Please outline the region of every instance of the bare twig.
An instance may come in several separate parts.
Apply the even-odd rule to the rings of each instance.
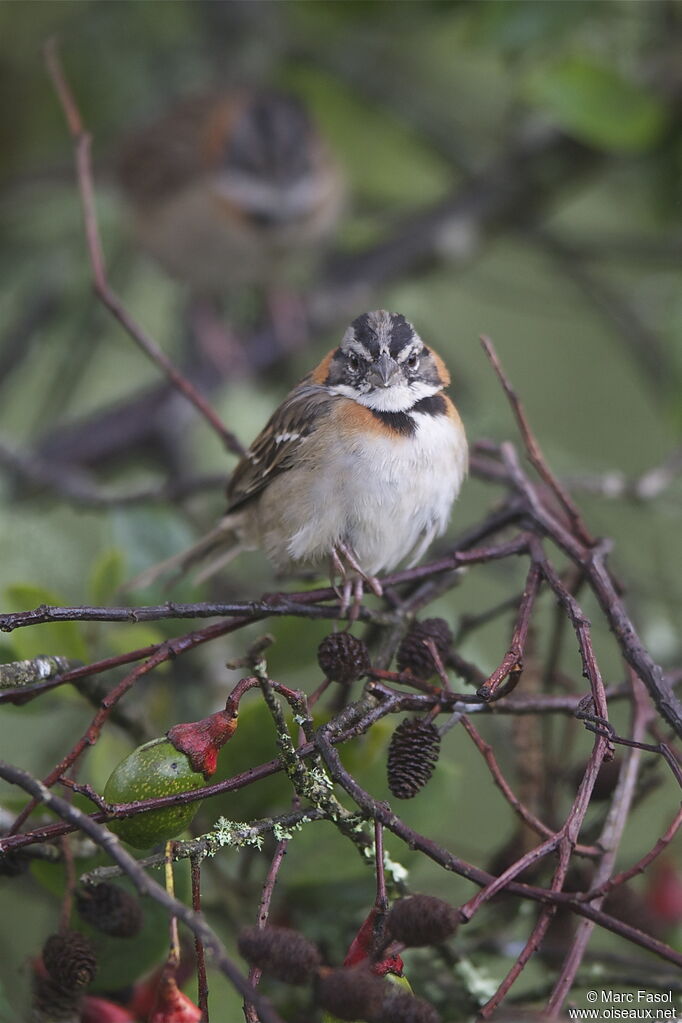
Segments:
[[[610,876],[634,796],[641,750],[633,749],[629,757],[624,761],[608,815],[598,841],[603,851],[597,867],[594,879],[597,885]],[[546,1007],[549,1018],[556,1018],[572,986],[594,927],[594,921],[582,920],[578,925],[577,931]],[[637,742],[644,732],[650,708],[645,699],[645,690],[632,674],[633,700],[634,712],[632,726],[632,738]],[[590,901],[599,909],[603,903],[603,895]]]
[[[492,342],[488,337],[482,336],[481,343],[503,387],[512,407],[529,459],[540,476],[553,492],[572,523],[575,533],[583,544],[589,546],[594,542],[583,521],[580,511],[568,492],[549,467],[527,419],[523,405],[505,373]]]
[[[195,951],[198,988],[198,1005],[202,1014],[201,1023],[209,1023],[208,988],[204,945],[200,935],[195,935]],[[190,856],[192,895],[192,908],[198,915],[201,911],[201,857],[195,853]],[[175,859],[174,852],[171,848],[171,856]]]
[[[539,591],[542,578],[541,572],[537,564],[533,561],[529,570],[520,604],[509,650],[500,665],[478,689],[476,694],[488,701],[494,698],[499,687],[504,680],[508,678],[515,684],[523,670],[523,652],[525,648],[532,611]]]
[[[245,450],[234,434],[225,427],[217,414],[185,376],[179,371],[151,337],[135,321],[108,283],[104,255],[98,228],[90,153],[91,137],[84,127],[77,104],[63,71],[56,42],[53,38],[45,45],[45,60],[47,69],[65,115],[74,146],[76,170],[83,213],[87,247],[92,270],[94,290],[100,300],[121,324],[142,351],[161,369],[176,388],[190,401],[218,435],[229,450],[241,457]]]
[[[131,854],[124,850],[116,836],[48,789],[40,782],[22,770],[0,761],[0,777],[30,794],[34,801],[43,803],[65,821],[74,825],[85,833],[115,861],[132,880],[140,894],[148,895],[165,908],[170,916],[175,916],[200,938],[212,957],[214,965],[225,975],[239,992],[256,1004],[262,1023],[284,1023],[266,999],[253,989],[228,956],[222,944],[201,916],[167,893],[165,888],[150,878]]]

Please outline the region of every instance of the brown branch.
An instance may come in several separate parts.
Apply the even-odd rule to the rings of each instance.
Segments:
[[[500,790],[504,797],[521,820],[537,834],[545,838],[553,838],[556,833],[536,817],[521,801],[514,793],[504,777],[495,757],[492,747],[483,739],[465,714],[461,719],[462,725],[483,757],[495,784]],[[575,851],[581,855],[593,857],[599,854],[599,847],[593,846],[577,845]]]
[[[584,901],[589,902],[600,896],[608,894],[617,887],[625,883],[637,875],[644,872],[647,868],[671,842],[682,825],[682,807],[680,807],[671,823],[664,834],[657,841],[654,846],[631,867],[618,873],[605,882],[591,889],[581,897]]]
[[[551,881],[551,891],[556,894],[562,891],[570,863],[589,804],[592,791],[603,760],[609,749],[608,741],[602,736],[597,736],[589,761],[568,815],[554,846],[559,851],[559,861]],[[481,1017],[488,1018],[501,1003],[531,958],[539,949],[556,909],[555,905],[546,905],[543,909],[522,951],[495,993],[480,1010]],[[486,892],[494,892],[501,887],[493,882],[480,895],[476,910]],[[598,689],[600,680],[596,680]],[[506,873],[514,869],[515,864]]]
[[[663,494],[682,476],[682,448],[677,448],[661,463],[635,476],[629,477],[619,470],[608,470],[598,474],[570,477],[570,485],[578,489],[609,499],[629,499],[640,503],[655,500]]]
[[[330,725],[325,725],[316,734],[316,743],[331,775],[346,791],[369,818],[380,822],[411,849],[416,849],[447,870],[455,873],[482,887],[496,879],[487,872],[463,860],[425,836],[412,829],[393,812],[388,804],[375,801],[343,767],[339,756],[332,744]],[[580,903],[573,894],[557,890],[549,890],[513,881],[504,890],[509,894],[527,898],[547,906],[563,906],[583,917],[595,920],[599,925],[673,963],[682,967],[682,954],[664,943],[602,911]],[[583,785],[581,789],[584,798],[588,788]],[[589,778],[596,777],[596,771],[592,770]]]
[[[655,397],[659,399],[676,393],[679,382],[672,350],[668,353],[661,337],[640,314],[637,304],[628,300],[626,295],[586,263],[557,233],[538,227],[530,232],[530,236],[554,262],[563,279],[568,278],[615,329],[616,335],[632,359],[641,378],[648,383]]]
[[[206,400],[176,367],[151,337],[133,318],[108,283],[104,256],[98,227],[90,152],[92,136],[85,130],[75,98],[63,72],[56,41],[52,39],[46,44],[44,54],[47,69],[65,115],[69,131],[73,141],[78,184],[83,214],[87,248],[92,271],[95,294],[114,316],[146,356],[161,369],[176,389],[190,401],[221,439],[228,450],[241,457],[246,451],[234,434],[225,427],[220,418]]]
[[[117,703],[140,678],[171,657],[175,657],[199,645],[231,631],[237,626],[235,622],[226,622],[213,625],[199,632],[189,634],[160,644],[144,664],[137,667],[122,679],[101,701],[100,707],[84,733],[71,749],[41,783],[48,788],[55,784],[78,759],[87,746],[91,746],[95,744],[108,717]],[[37,805],[35,801],[30,801],[23,811],[19,814],[12,830],[17,831]]]
[[[200,1023],[209,1023],[208,988],[204,945],[200,935],[195,935],[195,952],[198,989],[198,1006],[202,1014]],[[201,913],[201,857],[195,853],[190,856],[192,896],[192,908],[197,915]],[[174,849],[175,843],[172,843],[170,849],[171,863],[177,858]]]
[[[525,649],[530,619],[539,591],[542,578],[542,574],[537,564],[532,561],[527,577],[517,615],[509,650],[500,665],[478,689],[476,693],[487,701],[492,700],[502,682],[510,676],[514,676],[514,685],[523,671],[523,654]]]
[[[582,569],[612,630],[625,659],[645,685],[660,714],[671,725],[678,735],[682,736],[682,704],[675,695],[661,668],[653,660],[640,639],[605,564],[606,549],[596,546],[587,551],[544,505],[536,491],[521,469],[513,446],[507,443],[502,445],[503,456],[517,490],[525,496],[528,504],[527,512],[535,521],[538,527]]]
[[[160,484],[123,491],[108,490],[94,483],[89,473],[59,459],[42,456],[33,451],[24,451],[0,439],[0,462],[12,475],[35,487],[48,490],[63,500],[67,500],[79,506],[95,508],[107,508],[149,503],[169,504],[202,492],[225,488],[225,474],[216,474],[187,479],[170,480]]]
[[[57,796],[25,771],[0,761],[0,777],[30,794],[35,802],[43,803],[60,817],[85,833],[116,862],[133,882],[140,894],[149,896],[165,908],[169,915],[177,917],[200,939],[212,956],[214,964],[230,981],[237,990],[256,1004],[263,1023],[284,1023],[268,1001],[252,988],[228,956],[222,944],[201,914],[197,914],[171,895],[160,885],[148,876],[133,856],[123,849],[117,837],[63,799]]]
[[[444,712],[459,710],[468,713],[561,714],[575,717],[578,704],[575,697],[561,697],[549,696],[528,698],[522,695],[490,705],[475,702],[476,698],[454,693],[425,695],[395,691],[378,683],[373,683],[368,689],[368,697],[377,696],[382,701],[374,703],[376,710],[359,725],[334,737],[334,742],[341,743],[366,731],[379,717],[404,711],[428,712],[436,702],[440,703]],[[124,819],[149,810],[182,805],[232,791],[236,791],[282,770],[283,766],[279,760],[271,760],[218,783],[184,793],[123,804],[105,805],[102,812],[92,815],[93,820],[100,822],[110,819]],[[43,824],[29,832],[0,838],[0,852],[7,852],[38,843],[52,841],[74,829],[64,824]],[[99,805],[102,801],[88,786],[69,786],[91,798]],[[309,756],[315,747],[311,742],[298,749],[298,756]],[[609,691],[610,699],[621,698],[627,694],[619,687]]]
[[[529,423],[522,403],[504,371],[492,341],[487,336],[481,336],[481,342],[509,400],[529,458],[539,475],[556,496],[560,504],[568,516],[576,535],[584,545],[591,546],[594,541],[583,521],[580,511],[568,492],[549,467]]]
[[[330,587],[294,593],[275,593],[255,601],[231,603],[212,603],[202,602],[186,604],[168,601],[164,604],[138,607],[50,607],[43,604],[34,610],[0,614],[0,632],[11,632],[18,628],[51,622],[76,621],[103,621],[131,623],[162,620],[172,618],[189,618],[237,616],[279,616],[293,614],[311,617],[340,617],[337,608],[319,608],[316,602],[338,600],[338,594]],[[466,550],[456,550],[432,562],[409,569],[398,571],[382,577],[382,585],[389,587],[412,582],[464,566],[502,559],[523,553],[527,548],[527,538],[523,534],[503,543]],[[365,608],[365,617],[370,615]]]
[[[595,882],[599,884],[610,877],[618,849],[634,797],[641,751],[635,748],[621,768],[616,788],[607,817],[598,840],[603,852],[596,869]],[[573,939],[570,950],[565,959],[546,1007],[548,1018],[556,1018],[560,1012],[564,1002],[570,991],[576,974],[580,966],[594,928],[594,921],[582,920]],[[636,678],[632,675],[633,707],[632,738],[637,741],[644,732],[651,707],[644,701],[645,691]],[[600,909],[605,897],[601,896],[589,901]]]
[[[267,925],[272,897],[279,872],[288,848],[289,838],[283,838],[278,842],[266,876],[261,896],[257,917],[257,927],[261,929]],[[243,1007],[244,1016],[246,1023],[258,1023],[258,1016],[256,1008],[252,1001],[245,1001]],[[258,987],[263,970],[253,965],[249,972],[248,979],[254,989]]]

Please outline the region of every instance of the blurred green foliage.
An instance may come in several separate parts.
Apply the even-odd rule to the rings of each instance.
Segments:
[[[587,0],[491,0],[487,2],[313,2],[29,0],[0,6],[0,82],[9,101],[0,111],[0,313],[0,360],[5,358],[21,320],[49,294],[54,308],[23,339],[26,357],[15,359],[1,383],[0,441],[28,449],[61,426],[157,381],[157,374],[92,297],[66,129],[41,61],[41,43],[58,33],[66,69],[94,139],[99,217],[113,283],[134,315],[174,359],[183,358],[185,291],[136,250],[112,172],[119,141],[178,96],[247,80],[287,85],[309,101],[349,176],[351,201],[338,244],[348,253],[383,239],[403,214],[435,203],[538,125],[553,125],[596,149],[597,167],[558,196],[541,224],[576,250],[580,268],[595,276],[596,299],[521,226],[479,243],[466,260],[440,263],[372,291],[370,305],[403,311],[446,358],[469,437],[515,437],[511,415],[476,338],[492,335],[553,468],[579,477],[614,470],[634,476],[659,463],[681,442],[682,302],[678,264],[666,254],[680,238],[679,172],[682,161],[678,106],[670,102],[681,17],[678,4]],[[223,509],[219,489],[177,505],[81,507],[6,474],[0,481],[0,589],[6,611],[48,603],[116,603],[122,580],[190,543]],[[585,493],[579,497],[593,531],[615,539],[615,561],[645,639],[664,666],[681,663],[682,561],[679,483],[652,503],[615,502]],[[269,662],[274,678],[311,691],[320,680],[314,652],[328,626],[295,619],[276,619],[206,646],[142,683],[127,699],[161,734],[176,721],[200,718],[220,706],[241,672],[224,667],[267,629],[276,639]],[[338,962],[374,897],[372,874],[326,822],[295,834],[277,886],[272,914],[322,942],[330,961]],[[408,823],[482,866],[513,831],[513,817],[461,730],[450,731],[432,785],[399,811]],[[93,708],[72,690],[59,690],[27,708],[1,708],[2,756],[42,776],[87,726]],[[42,866],[17,882],[0,877],[10,927],[0,929],[1,997],[18,1013],[26,986],[26,960],[58,922],[59,901],[35,880],[50,871]],[[91,661],[189,631],[196,622],[145,625],[43,625],[2,637],[4,661],[48,652]],[[225,421],[247,443],[294,381],[338,339],[341,321],[270,373],[227,384],[212,398]],[[205,902],[209,919],[231,949],[239,922],[253,919],[271,846],[263,854],[227,850],[205,866]],[[429,611],[456,623],[521,589],[524,566],[503,564],[472,571]],[[246,820],[288,808],[289,788],[281,776],[203,805],[196,824],[207,831],[219,816]],[[270,717],[255,699],[244,707],[239,731],[221,757],[220,778],[277,755]],[[178,412],[179,451],[193,473],[230,471],[220,443],[196,417]],[[389,854],[409,868],[409,885],[457,901],[471,896],[472,887],[387,838]],[[388,799],[383,757],[390,729],[385,725],[347,748],[347,765],[377,798]],[[88,478],[119,491],[164,480],[166,467],[146,451],[135,451]],[[212,593],[241,600],[279,587],[263,557],[241,558]],[[666,823],[669,801],[645,800],[625,836],[623,864],[642,854]],[[114,764],[134,745],[121,729],[111,725],[83,765],[82,776],[101,788]],[[467,637],[459,652],[490,672],[507,649],[509,616]],[[663,384],[651,382],[627,339],[631,309],[660,341]],[[451,536],[475,521],[497,501],[498,492],[472,479],[457,506]],[[585,596],[605,677],[621,682],[619,661],[593,602]],[[510,776],[514,772],[509,723],[494,717],[480,725]],[[238,1018],[239,1002],[221,977],[211,979],[211,1007],[216,1019]],[[416,990],[432,989],[440,967],[417,955],[409,972]],[[505,953],[475,950],[476,965],[500,980],[511,961]],[[544,596],[536,620],[538,652],[546,650],[553,603]],[[576,725],[568,747],[572,765],[587,756],[592,740]],[[561,665],[572,679],[580,674],[573,642],[567,642]],[[528,932],[528,920],[517,916],[504,934],[511,941]],[[172,593],[179,601],[207,596],[184,581]],[[478,926],[493,933],[501,928],[494,909],[486,909]],[[544,729],[548,748],[558,745],[564,725]],[[160,587],[139,597],[150,604],[169,597]],[[610,316],[599,286],[619,297]],[[535,964],[521,982],[530,987],[543,976]],[[563,808],[571,792],[557,780],[557,804]],[[16,807],[16,793],[2,786],[2,805]],[[247,324],[254,305],[246,296],[238,316]]]

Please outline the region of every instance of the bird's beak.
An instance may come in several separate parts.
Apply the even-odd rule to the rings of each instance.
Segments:
[[[400,368],[397,362],[385,353],[380,355],[370,371],[368,375],[369,382],[378,387],[387,388],[393,383],[400,372]]]

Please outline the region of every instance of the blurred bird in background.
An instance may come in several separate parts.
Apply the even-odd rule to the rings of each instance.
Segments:
[[[153,125],[137,133],[124,144],[119,166],[119,180],[133,208],[136,239],[173,277],[188,284],[195,298],[216,303],[222,298],[233,301],[243,289],[256,286],[265,290],[273,321],[285,339],[290,333],[300,337],[300,323],[292,330],[274,320],[287,318],[286,288],[303,278],[320,255],[321,245],[332,236],[341,212],[345,188],[342,172],[302,100],[276,90],[244,90],[183,100]]]

